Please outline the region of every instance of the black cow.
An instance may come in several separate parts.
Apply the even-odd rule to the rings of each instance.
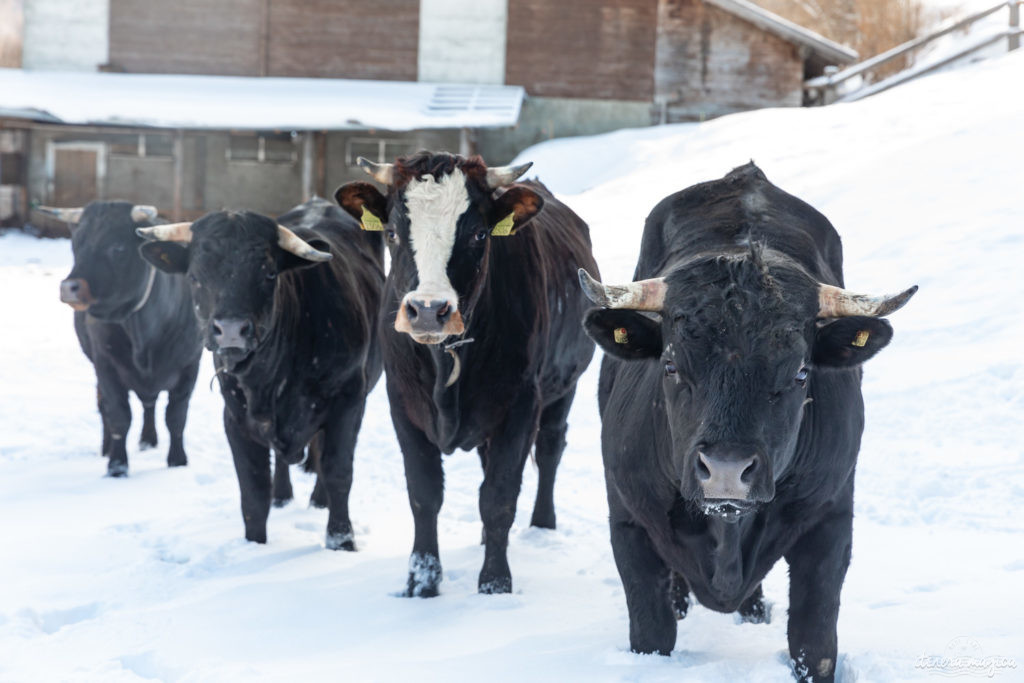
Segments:
[[[634,284],[607,287],[580,273],[587,296],[606,307],[588,312],[584,326],[606,352],[598,388],[613,551],[627,597],[631,647],[636,652],[669,654],[676,641],[676,617],[684,615],[690,589],[701,604],[720,612],[738,611],[748,621],[768,620],[760,582],[779,559],[785,557],[790,571],[789,647],[796,676],[802,680],[831,681],[837,656],[836,626],[840,591],[850,557],[854,472],[864,421],[860,365],[889,343],[893,328],[881,317],[901,307],[918,288],[888,298],[857,295],[844,291],[840,237],[826,218],[807,204],[777,188],[751,162],[719,180],[693,186],[661,201],[647,218]]]
[[[135,232],[139,226],[151,226],[157,215],[155,208],[118,201],[94,201],[82,209],[41,209],[67,220],[72,226],[73,269],[60,286],[61,301],[75,309],[74,324],[81,347],[96,371],[98,404],[103,426],[102,453],[108,457],[108,475],[115,477],[127,476],[128,464],[125,440],[132,418],[128,392],[133,390],[144,406],[144,420],[139,445],[144,448],[156,447],[157,437],[154,421],[154,406],[159,393],[167,390],[166,424],[171,436],[167,465],[180,467],[188,463],[182,439],[190,398],[196,379],[202,347],[197,325],[192,314],[189,290],[183,278],[160,273],[141,258],[137,251],[143,240]]]
[[[207,346],[213,353],[225,403],[224,424],[239,481],[246,539],[264,544],[272,494],[269,453],[293,465],[304,459],[306,446],[321,450],[319,468],[329,510],[325,545],[330,549],[356,549],[348,510],[355,445],[368,394],[381,374],[380,354],[373,340],[383,282],[383,239],[362,232],[357,222],[325,200],[314,199],[281,218],[290,228],[256,213],[223,211],[208,214],[195,222],[156,227],[141,232],[155,241],[142,245],[143,256],[164,270],[189,274],[196,314]]]
[[[388,188],[386,197],[368,182],[344,184],[335,195],[340,205],[360,219],[365,230],[384,230],[392,259],[385,292],[380,331],[392,417],[403,456],[415,531],[406,596],[436,596],[442,573],[438,552],[437,517],[443,498],[442,452],[477,448],[485,471],[478,502],[484,526],[485,557],[478,584],[480,593],[511,592],[507,545],[527,456],[535,443],[539,483],[531,524],[554,529],[553,489],[556,469],[565,445],[566,421],[578,378],[593,356],[594,346],[577,324],[587,304],[575,283],[577,267],[595,268],[587,225],[538,183],[511,184],[531,166],[487,168],[481,159],[421,152],[389,164],[358,163]]]

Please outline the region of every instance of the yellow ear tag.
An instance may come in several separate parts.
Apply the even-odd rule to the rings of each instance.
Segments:
[[[496,224],[492,230],[490,235],[501,237],[511,235],[514,222],[514,212],[513,212]]]
[[[381,220],[368,210],[364,204],[362,207],[361,226],[364,231],[383,231],[383,226]]]
[[[865,330],[860,330],[857,334],[854,340],[851,342],[853,346],[860,347],[864,347],[868,340],[870,335],[869,331]]]
[[[613,333],[615,343],[622,345],[628,343],[628,338],[627,329],[623,327],[615,329]]]

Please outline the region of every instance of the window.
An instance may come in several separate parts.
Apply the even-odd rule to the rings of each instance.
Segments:
[[[232,134],[227,152],[228,161],[239,162],[276,163],[295,164],[298,159],[298,151],[294,139],[294,134]]]
[[[123,156],[145,158],[171,158],[173,154],[173,136],[169,134],[139,134],[137,135],[115,135],[108,138],[109,153],[114,156]]]
[[[413,153],[416,147],[414,139],[350,138],[346,144],[346,163],[350,166],[356,166],[357,157],[364,157],[369,160],[378,163],[391,163],[397,157]]]

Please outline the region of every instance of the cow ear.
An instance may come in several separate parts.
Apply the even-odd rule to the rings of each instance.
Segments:
[[[538,193],[523,185],[513,185],[497,198],[492,206],[490,218],[492,236],[502,237],[513,234],[528,224],[543,208],[544,200]]]
[[[338,205],[359,221],[363,230],[372,231],[381,231],[387,218],[387,198],[373,185],[367,182],[356,181],[340,186],[334,195]]]
[[[143,259],[162,271],[170,273],[183,273],[187,271],[189,259],[188,246],[174,242],[166,241],[143,242],[139,247],[139,252]]]
[[[586,314],[583,324],[587,333],[606,353],[624,360],[633,360],[659,357],[663,350],[661,327],[659,323],[637,311],[617,309],[592,309]]]
[[[861,316],[852,316],[837,319],[821,327],[817,330],[813,353],[813,364],[823,367],[848,368],[862,364],[871,358],[889,343],[893,334],[892,326],[887,320],[878,318]]]
[[[299,256],[284,249],[276,249],[278,267],[281,272],[293,269],[300,269],[318,265],[324,261],[313,261]],[[323,240],[314,238],[303,240],[316,250],[327,253],[333,253],[329,243]]]

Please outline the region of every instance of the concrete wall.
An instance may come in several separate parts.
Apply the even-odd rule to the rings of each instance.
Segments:
[[[24,40],[22,56],[22,64],[25,69],[95,71],[99,65],[107,63],[109,47],[109,0],[24,0]]]
[[[505,73],[507,0],[420,0],[419,48],[418,57],[419,72],[418,79],[425,82],[452,82],[482,84],[504,84]]]

